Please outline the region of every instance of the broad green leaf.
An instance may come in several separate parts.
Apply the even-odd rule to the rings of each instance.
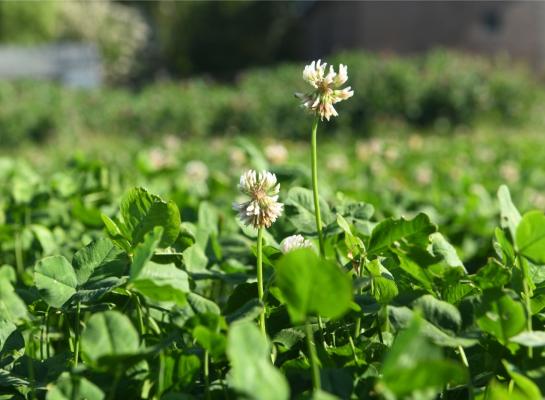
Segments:
[[[351,229],[349,224],[343,216],[339,214],[337,214],[336,217],[336,221],[340,228],[348,235],[353,236]]]
[[[297,343],[305,339],[305,334],[304,329],[300,328],[301,329],[291,328],[287,328],[281,330],[276,334],[272,340],[274,343],[279,344],[283,346],[287,349],[291,348]]]
[[[503,385],[499,383],[494,379],[491,384],[490,383],[486,389],[486,400],[528,400],[524,393],[521,392],[517,389],[510,389],[507,384]]]
[[[106,215],[102,213],[101,217],[107,232],[112,242],[122,249],[128,253],[132,252],[131,251],[131,246],[127,239],[115,221],[114,221]]]
[[[226,345],[226,338],[221,334],[213,331],[205,326],[199,325],[193,329],[192,333],[193,337],[205,350],[209,351],[211,356],[215,358],[220,357],[224,354]]]
[[[457,308],[451,304],[440,300],[430,295],[424,295],[412,302],[412,307],[421,311],[424,318],[435,325],[443,329],[455,332],[460,330],[462,323],[462,318]]]
[[[513,265],[515,262],[515,253],[513,245],[509,240],[504,230],[497,228],[495,230],[495,240],[493,244],[497,254],[505,265]]]
[[[516,370],[516,367],[504,360],[501,360],[506,370],[520,392],[524,395],[526,399],[531,400],[542,400],[543,398],[538,386],[529,378],[524,375]]]
[[[302,321],[311,315],[318,314],[324,317],[337,318],[344,314],[350,307],[352,296],[352,285],[349,277],[345,274],[335,265],[318,257],[315,252],[310,249],[299,249],[288,253],[281,258],[276,267],[276,283],[281,292],[283,297],[287,304],[288,310],[293,321]]]
[[[155,227],[152,231],[146,234],[143,241],[135,247],[134,252],[133,259],[130,270],[130,279],[132,280],[137,279],[141,271],[145,266],[151,259],[161,240],[163,232],[163,227]]]
[[[441,233],[435,232],[430,235],[430,253],[435,256],[439,256],[443,258],[446,263],[449,267],[460,267],[467,273],[465,268],[454,247],[447,241]]]
[[[455,348],[459,346],[468,347],[475,345],[477,340],[453,335],[444,331],[437,326],[426,320],[422,320],[420,329],[421,333],[437,346]],[[388,306],[388,313],[391,324],[398,330],[407,329],[410,325],[412,320],[416,317],[414,312],[410,309],[406,307],[398,307]]]
[[[496,288],[500,288],[508,284],[511,278],[511,272],[504,266],[499,263],[493,259],[489,259],[488,263],[484,266],[479,269],[473,279],[478,286],[482,289]]]
[[[370,274],[372,287],[372,295],[380,304],[389,304],[398,294],[398,288],[391,273],[382,265],[378,259],[375,259],[367,264],[365,267]]]
[[[532,211],[525,214],[519,224],[516,231],[516,245],[518,252],[533,261],[539,264],[545,264],[545,214],[540,211]]]
[[[486,332],[497,338],[500,343],[507,344],[509,339],[522,331],[526,325],[526,317],[523,305],[510,297],[509,295],[491,289],[486,291],[483,297],[483,301],[479,308],[477,322],[480,328]]]
[[[174,202],[165,202],[157,196],[150,193],[145,189],[141,188],[134,188],[127,193],[121,201],[120,208],[121,214],[127,231],[130,235],[131,242],[133,246],[142,241],[146,233],[152,231],[154,227],[160,226],[164,229],[162,239],[160,243],[160,247],[167,247],[175,241],[180,231],[180,226],[181,222],[179,210]]]
[[[13,322],[6,319],[0,319],[0,352],[4,351],[4,346],[6,342],[12,333],[16,331],[17,327],[16,326]]]
[[[545,346],[545,331],[524,331],[508,339],[512,342],[528,347],[541,347]]]
[[[49,386],[47,391],[46,400],[101,400],[105,398],[105,396],[101,389],[83,377],[76,376],[72,376],[67,372],[63,372],[52,386]]]
[[[384,361],[382,368],[382,377],[376,388],[378,392],[395,396],[399,398],[407,398],[413,393],[427,393],[426,399],[432,399],[448,384],[461,384],[468,381],[468,371],[460,364],[444,358],[439,348],[433,345],[421,331],[422,321],[416,316],[406,330],[399,333]]]
[[[30,318],[29,316],[26,305],[20,297],[16,293],[13,286],[9,281],[0,279],[0,316],[2,318],[15,323],[19,323]]]
[[[500,224],[503,229],[508,229],[511,234],[511,238],[515,238],[516,234],[517,227],[521,219],[521,216],[519,212],[512,202],[509,190],[506,185],[501,185],[498,191],[498,196],[500,208]]]
[[[237,322],[230,326],[228,337],[227,355],[231,366],[231,370],[227,380],[235,390],[245,395],[245,398],[259,400],[287,400],[289,396],[289,386],[283,375],[270,363],[270,345],[253,322]]]
[[[199,314],[211,314],[220,315],[221,311],[218,305],[214,302],[198,294],[194,293],[189,293],[188,298],[188,302],[194,311]],[[189,292],[189,285],[186,290]]]
[[[437,230],[436,226],[431,223],[427,215],[420,213],[415,218],[408,220],[403,218],[399,219],[394,219],[390,218],[383,221],[376,225],[372,233],[368,248],[368,254],[376,254],[381,252],[388,248],[399,240],[404,239],[420,244],[428,241],[428,236]]]
[[[115,247],[109,239],[102,238],[92,242],[82,249],[75,253],[72,264],[76,274],[78,285],[82,285],[87,282],[96,269],[102,268],[114,270],[119,269],[120,260],[119,259],[120,251]]]
[[[158,301],[174,302],[181,307],[186,304],[186,296],[189,291],[189,284],[187,272],[177,268],[174,264],[158,264],[150,261],[141,269],[136,279],[131,282],[132,287],[149,298]]]
[[[40,244],[42,248],[44,256],[51,255],[57,251],[57,244],[53,235],[51,231],[47,228],[41,225],[34,224],[30,226],[31,230]]]
[[[427,271],[423,268],[408,255],[400,251],[394,251],[398,257],[400,262],[400,267],[419,283],[423,288],[430,292],[434,291],[433,290],[433,284],[431,279],[426,272]]]
[[[313,194],[311,190],[300,187],[293,187],[288,192],[285,202],[285,208],[286,216],[291,223],[295,226],[298,231],[303,234],[308,234],[315,233],[316,229],[314,205]],[[332,214],[328,205],[321,197],[319,201],[321,215],[323,224],[327,225],[335,220],[335,216]]]
[[[116,311],[107,311],[93,314],[87,322],[85,329],[83,330],[81,338],[82,352],[85,358],[96,364],[104,356],[120,356],[133,354],[137,352],[139,347],[139,339],[138,334],[128,317]]]
[[[34,276],[35,284],[44,300],[51,306],[56,308],[60,308],[76,293],[77,281],[76,274],[71,264],[62,256],[50,256],[38,261],[35,267]]]

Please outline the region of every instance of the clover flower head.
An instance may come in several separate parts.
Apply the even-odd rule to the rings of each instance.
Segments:
[[[312,248],[312,243],[301,235],[297,234],[285,238],[280,245],[280,249],[283,254],[287,253],[294,250],[304,248]]]
[[[205,182],[209,175],[209,171],[207,165],[203,162],[199,160],[190,160],[186,165],[185,169],[185,173],[190,180],[198,182]]]
[[[335,72],[334,67],[330,66],[326,74],[327,63],[323,63],[319,60],[313,62],[305,67],[303,73],[303,79],[309,83],[315,90],[311,93],[296,93],[296,95],[302,102],[302,106],[306,108],[320,116],[321,120],[326,119],[329,121],[332,116],[338,116],[338,113],[332,105],[352,97],[354,93],[350,86],[341,89],[340,87],[348,80],[347,66],[340,64],[338,72]]]
[[[266,227],[270,227],[282,213],[283,209],[283,204],[278,201],[278,195],[280,187],[277,181],[275,174],[265,171],[257,173],[255,170],[248,170],[241,176],[238,188],[242,193],[248,196],[250,200],[246,202],[233,204],[233,209],[237,211],[240,219],[244,224],[253,226],[255,228]]]

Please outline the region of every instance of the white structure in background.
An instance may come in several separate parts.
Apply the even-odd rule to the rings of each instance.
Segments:
[[[33,47],[11,46],[0,46],[0,80],[13,79],[23,79],[27,78],[57,81],[68,86],[90,88],[99,86],[101,82],[101,64],[98,50],[95,45],[84,43],[59,43]]]

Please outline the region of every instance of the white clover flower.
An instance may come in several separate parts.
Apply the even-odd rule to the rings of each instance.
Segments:
[[[239,213],[239,217],[244,224],[253,226],[255,228],[266,227],[270,227],[282,213],[283,209],[283,204],[278,202],[278,195],[280,187],[277,181],[275,174],[265,171],[258,173],[253,170],[248,170],[241,176],[238,188],[242,193],[250,197],[249,201],[242,203],[234,203],[232,208]]]
[[[288,151],[284,145],[280,144],[272,144],[265,147],[265,154],[268,160],[274,164],[280,164],[287,160],[288,156]]]
[[[199,160],[191,160],[186,164],[185,169],[185,173],[191,181],[202,182],[206,181],[209,175],[209,171],[207,165],[203,162]]]
[[[302,235],[297,234],[285,238],[280,245],[280,249],[283,254],[287,253],[294,250],[304,248],[312,248],[312,244],[309,240],[305,239]]]
[[[296,96],[302,100],[302,106],[318,114],[323,121],[324,117],[328,120],[333,116],[339,116],[333,105],[334,104],[352,97],[354,93],[350,86],[340,89],[340,87],[348,80],[347,67],[341,63],[339,66],[339,73],[335,72],[333,66],[330,66],[327,75],[326,70],[327,63],[323,63],[319,60],[313,62],[309,65],[305,66],[303,73],[303,79],[309,83],[315,90],[311,93],[307,94],[301,93],[296,93]]]

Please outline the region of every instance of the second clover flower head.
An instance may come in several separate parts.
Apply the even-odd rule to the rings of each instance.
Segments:
[[[244,224],[253,226],[255,228],[270,227],[282,213],[283,209],[283,204],[278,201],[278,195],[280,187],[277,181],[275,174],[265,171],[257,173],[255,170],[249,170],[242,175],[238,186],[239,190],[251,199],[246,202],[233,204],[233,209],[237,211],[240,219]]]
[[[346,65],[340,64],[338,74],[331,65],[326,73],[327,63],[322,63],[319,59],[306,66],[303,72],[303,79],[309,83],[315,90],[311,93],[296,93],[296,96],[302,100],[302,106],[310,110],[320,116],[321,120],[325,119],[329,120],[333,116],[339,116],[333,105],[334,104],[352,97],[354,93],[350,86],[341,89],[340,87],[346,82],[348,78]]]
[[[285,254],[293,250],[304,248],[312,248],[312,243],[301,235],[298,234],[287,237],[281,242],[280,247],[281,252]]]

